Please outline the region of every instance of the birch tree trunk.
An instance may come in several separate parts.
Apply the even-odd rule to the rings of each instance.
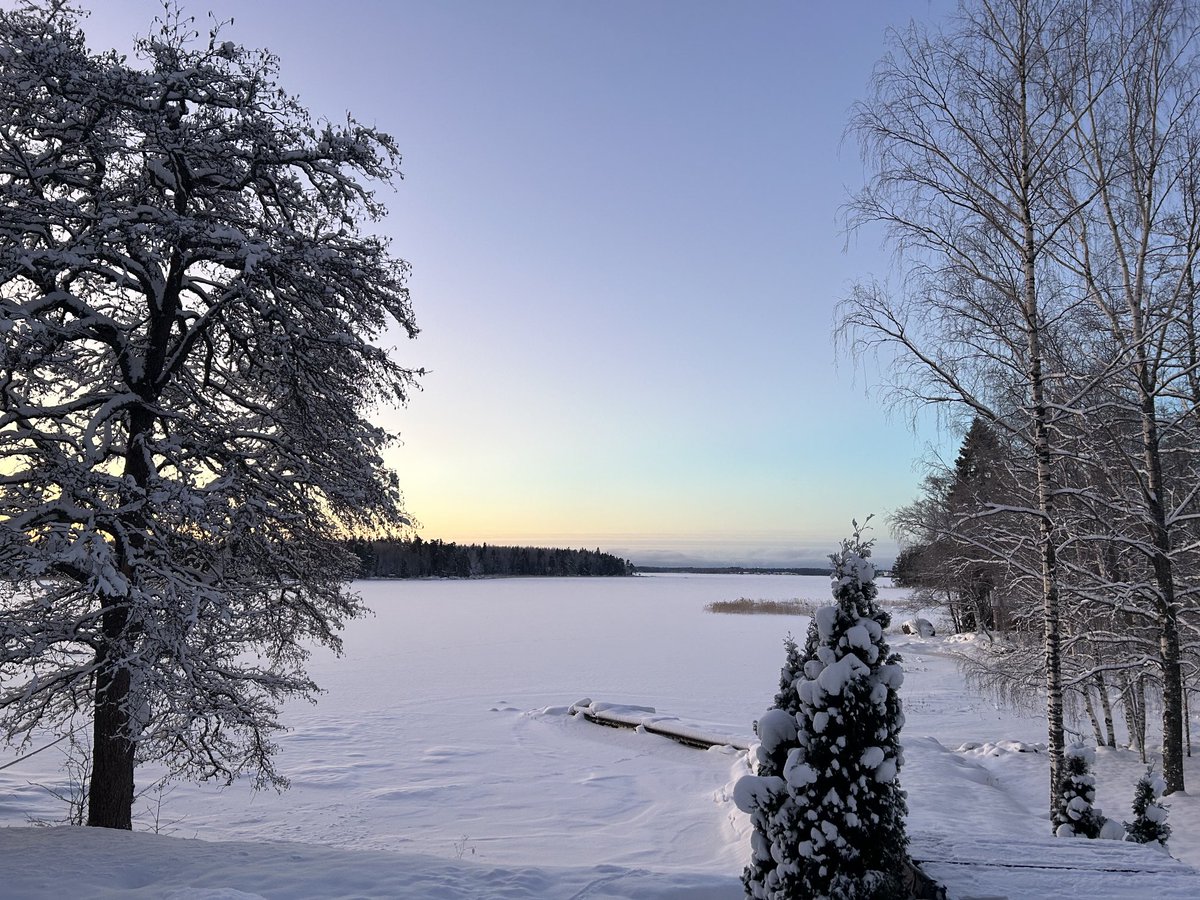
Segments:
[[[1020,189],[1019,198],[1023,229],[1021,250],[1024,279],[1021,307],[1028,343],[1028,378],[1037,484],[1038,524],[1042,573],[1043,615],[1043,641],[1046,675],[1046,702],[1050,770],[1048,803],[1052,811],[1057,804],[1065,750],[1063,712],[1060,606],[1054,521],[1054,488],[1052,472],[1051,447],[1043,367],[1040,312],[1036,280],[1037,248],[1031,201],[1033,163],[1029,130],[1028,68],[1027,51],[1030,45],[1027,18],[1022,14],[1019,19],[1019,37],[1016,58],[1020,91]]]
[[[1095,681],[1100,700],[1103,713],[1106,739],[1105,746],[1116,748],[1116,741],[1111,702],[1109,697],[1105,680],[1102,673],[1098,671],[1095,675]]]
[[[1097,746],[1104,746],[1104,736],[1101,728],[1101,724],[1095,708],[1089,689],[1085,685],[1080,692],[1082,696],[1087,714],[1092,725],[1095,739]]]

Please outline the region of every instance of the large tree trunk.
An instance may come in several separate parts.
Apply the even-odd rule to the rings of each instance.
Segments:
[[[1190,727],[1189,693],[1185,685],[1183,692],[1183,720],[1185,735],[1185,742],[1186,756],[1190,758],[1192,755],[1192,743]]]
[[[1060,604],[1057,580],[1056,554],[1051,527],[1048,517],[1049,493],[1048,477],[1044,482],[1042,475],[1042,461],[1039,453],[1039,496],[1044,514],[1041,525],[1043,591],[1044,613],[1044,648],[1046,671],[1046,705],[1048,725],[1048,751],[1050,763],[1049,796],[1052,811],[1058,798],[1065,749],[1061,664]]]
[[[110,642],[100,656],[96,681],[93,729],[92,771],[89,785],[87,826],[131,830],[134,792],[135,745],[130,739],[128,701],[130,690],[130,673],[125,667],[112,668],[109,663],[109,648],[120,639],[125,627],[125,613],[121,607],[110,607],[104,614],[104,631]]]
[[[1159,637],[1162,671],[1163,708],[1162,712],[1163,776],[1166,783],[1165,794],[1184,790],[1183,751],[1183,711],[1179,636],[1173,608],[1168,606],[1163,610]]]
[[[1000,632],[1007,632],[1010,628],[1007,606],[1000,591],[992,591],[992,613],[996,630]]]
[[[131,638],[129,616],[124,597],[103,599],[102,626],[104,645],[97,653],[97,669],[93,731],[93,762],[89,791],[88,826],[131,829],[134,794],[135,746],[132,737],[130,710],[131,676],[128,668],[120,664],[124,648]],[[153,427],[153,416],[144,406],[130,410],[124,472],[143,491],[149,481],[149,463],[143,440]],[[128,544],[121,547],[119,554],[123,574],[132,581],[134,573],[130,554],[141,548],[143,523],[136,512],[129,522]]]
[[[1139,750],[1142,762],[1146,763],[1144,691],[1143,676],[1138,675],[1132,679],[1124,679],[1122,697],[1125,707],[1125,717],[1131,746]]]

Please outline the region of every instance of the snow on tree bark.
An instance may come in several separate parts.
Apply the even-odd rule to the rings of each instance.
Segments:
[[[392,436],[366,419],[377,403],[403,403],[417,373],[398,364],[374,342],[391,322],[416,336],[405,283],[407,266],[360,226],[386,213],[368,186],[394,177],[399,156],[391,137],[355,122],[319,125],[276,84],[276,59],[193,31],[191,22],[169,7],[157,33],[138,42],[139,65],[87,51],[76,11],[49,1],[0,12],[0,435],[0,553],[8,578],[0,590],[0,725],[9,739],[65,723],[90,708],[95,738],[88,824],[129,828],[136,762],[159,759],[176,775],[227,780],[249,772],[258,784],[285,784],[271,763],[280,700],[316,691],[302,666],[313,643],[339,649],[338,629],[362,607],[345,585],[357,565],[342,539],[353,531],[389,532],[405,522],[396,478],[383,467],[381,452]]]

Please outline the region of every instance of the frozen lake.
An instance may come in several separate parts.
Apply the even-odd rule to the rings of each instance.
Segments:
[[[283,716],[291,731],[280,736],[279,768],[293,783],[284,794],[178,783],[167,787],[161,809],[153,796],[140,801],[140,827],[149,827],[155,814],[175,835],[211,839],[283,839],[358,848],[411,850],[443,856],[469,855],[507,863],[574,864],[660,860],[663,823],[680,832],[672,866],[738,869],[743,849],[730,843],[728,815],[713,799],[729,781],[735,756],[715,751],[709,754],[536,711],[583,699],[642,705],[745,736],[776,690],[784,635],[790,630],[802,639],[807,620],[802,617],[716,615],[703,610],[708,602],[739,598],[824,600],[829,580],[799,576],[658,576],[621,578],[365,581],[355,585],[375,614],[348,624],[342,658],[322,650],[313,656],[309,670],[325,691],[317,704],[291,703]],[[57,769],[63,758],[56,748],[0,773],[0,820],[5,824],[62,817],[62,807],[40,785],[68,788]],[[567,836],[560,817],[566,807],[579,813]],[[138,786],[152,782],[158,773],[150,766],[138,769]],[[696,817],[697,796],[706,812]]]
[[[823,577],[654,575],[630,578],[368,581],[356,585],[375,614],[347,626],[343,658],[321,651],[309,668],[325,692],[316,704],[294,703],[285,708],[278,763],[293,785],[284,794],[178,783],[138,801],[135,827],[185,838],[226,841],[249,861],[264,859],[261,842],[279,840],[376,854],[335,860],[297,850],[295,873],[309,893],[281,887],[277,853],[237,883],[241,890],[268,897],[323,896],[322,867],[338,865],[362,870],[353,897],[495,897],[498,884],[511,885],[513,897],[566,896],[612,882],[612,896],[737,898],[747,849],[747,820],[729,801],[733,781],[746,771],[743,754],[726,747],[700,752],[655,736],[595,726],[565,713],[578,699],[646,706],[706,730],[751,739],[751,722],[768,707],[776,690],[786,633],[803,640],[808,619],[801,616],[728,615],[705,612],[708,602],[741,598],[829,602],[829,580]],[[898,615],[888,638],[905,657],[906,763],[900,779],[909,793],[910,829],[980,839],[987,845],[1047,834],[1045,754],[1015,750],[1044,740],[1044,718],[1003,709],[965,687],[954,661],[954,638],[921,639],[898,634]],[[65,813],[44,787],[67,790],[58,747],[0,772],[0,825],[25,826],[29,817],[54,821]],[[1130,751],[1109,751],[1098,759],[1101,805],[1121,816],[1142,765]],[[139,876],[145,885],[210,883],[202,852],[155,846],[164,859]],[[1195,859],[1200,807],[1182,795],[1173,804],[1176,853]],[[416,886],[415,872],[445,888],[436,895]],[[885,587],[880,596],[887,607],[903,599],[904,592]],[[153,766],[138,772],[139,787],[155,781]],[[107,836],[84,836],[102,857]],[[1119,885],[1092,896],[1125,897]],[[958,751],[967,740],[983,744],[978,750]]]
[[[662,707],[675,714],[748,725],[774,694],[782,657],[782,638],[789,628],[802,640],[808,620],[800,617],[717,615],[703,611],[708,602],[738,598],[826,600],[829,596],[828,578],[797,576],[652,575],[627,578],[525,578],[461,581],[369,581],[358,585],[376,617],[352,623],[345,634],[346,658],[314,660],[313,670],[333,701],[363,710],[451,702],[484,709],[501,699],[524,708],[565,703],[587,696]]]

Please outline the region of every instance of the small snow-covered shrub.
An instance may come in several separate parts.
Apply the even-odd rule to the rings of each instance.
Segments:
[[[1092,838],[1098,838],[1106,821],[1101,810],[1095,807],[1095,779],[1091,772],[1091,767],[1094,760],[1094,750],[1082,744],[1074,744],[1066,749],[1064,773],[1059,788],[1059,801],[1054,814],[1055,834],[1061,837],[1074,836]]]
[[[1136,786],[1133,804],[1134,821],[1125,824],[1126,840],[1139,843],[1156,844],[1165,848],[1172,829],[1166,822],[1168,810],[1158,801],[1166,785],[1163,778],[1149,767]]]
[[[891,652],[883,636],[891,617],[877,605],[870,546],[857,532],[832,558],[835,604],[815,611],[803,653],[789,651],[789,665],[796,674],[790,687],[782,683],[775,707],[758,721],[760,743],[754,751],[756,774],[739,780],[734,801],[753,818],[752,860],[743,877],[748,897],[773,899],[816,898],[855,900],[908,896],[901,880],[907,867],[906,802],[897,777],[902,760],[899,734],[904,720],[898,693],[903,677],[899,657]],[[788,747],[781,771],[777,770],[784,746]]]

